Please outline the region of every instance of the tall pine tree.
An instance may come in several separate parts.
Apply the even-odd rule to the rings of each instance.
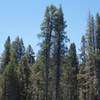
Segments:
[[[76,51],[76,47],[74,43],[73,43],[70,45],[69,54],[70,68],[69,77],[68,75],[69,79],[68,82],[69,80],[68,84],[69,82],[69,100],[78,100],[78,82],[77,78],[78,70],[78,61]]]

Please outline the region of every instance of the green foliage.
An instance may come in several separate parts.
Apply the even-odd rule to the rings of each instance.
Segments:
[[[2,55],[1,62],[1,71],[3,72],[6,66],[10,61],[10,53],[11,45],[10,41],[10,37],[9,35],[4,45],[4,51]]]
[[[95,19],[89,12],[89,18],[88,16],[86,35],[85,33],[82,37],[81,43],[80,54],[79,59],[76,51],[76,47],[75,43],[71,43],[68,49],[67,47],[67,43],[69,40],[66,33],[65,28],[66,30],[66,22],[64,18],[64,14],[61,5],[59,8],[53,5],[49,5],[51,6],[47,6],[42,24],[41,25],[41,32],[39,35],[41,39],[40,51],[39,51],[37,56],[35,58],[35,54],[31,45],[29,45],[27,49],[25,48],[24,44],[23,39],[18,37],[13,41],[11,41],[9,35],[4,45],[4,50],[2,54],[2,56],[0,60],[0,68],[1,66],[0,75],[0,100],[100,100],[100,16],[98,12]]]
[[[35,63],[35,58],[33,50],[31,46],[32,45],[29,45],[26,51],[26,55],[28,59],[28,63],[31,65]]]

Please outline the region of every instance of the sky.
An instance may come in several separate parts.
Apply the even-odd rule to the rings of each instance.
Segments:
[[[75,42],[77,47],[77,50],[79,50],[81,38],[82,35],[85,34],[86,30],[87,21],[89,10],[95,17],[96,12],[100,12],[100,0],[0,0],[0,53],[2,53],[4,46],[5,40],[6,40],[8,36],[10,36],[12,41],[18,36],[22,38],[23,38],[25,46],[27,47],[29,43],[30,44],[31,44],[35,53],[37,53],[39,49],[39,45],[38,44],[40,41],[40,39],[36,36],[41,32],[40,27],[41,23],[42,23],[46,6],[53,4],[57,6],[58,8],[61,3],[63,9],[64,15],[65,20],[67,21],[67,25],[68,25],[66,29],[69,39],[70,37],[71,42]]]

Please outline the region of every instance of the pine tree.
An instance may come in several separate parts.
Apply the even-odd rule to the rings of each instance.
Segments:
[[[31,65],[35,63],[35,59],[34,52],[31,46],[32,45],[29,45],[26,51],[26,55],[28,59],[28,63]]]
[[[11,48],[10,37],[9,35],[4,45],[5,48],[1,59],[1,69],[2,75],[1,76],[3,77],[2,84],[2,97],[0,97],[4,100],[5,100],[6,94],[6,87],[5,86],[6,80],[3,74],[4,73],[6,68],[10,62],[10,58],[11,54],[10,52]]]
[[[95,29],[94,20],[93,16],[89,14],[88,22],[87,31],[87,35],[86,33],[87,37],[87,51],[86,49],[87,55],[87,63],[86,61],[87,73],[86,71],[87,75],[87,80],[88,80],[86,84],[87,84],[86,88],[87,86],[87,99],[90,100],[94,100],[95,98],[95,92],[92,91],[95,91],[95,87],[96,87],[94,83],[95,79],[95,34],[94,29],[95,31],[94,27]]]
[[[85,84],[86,80],[85,76],[86,72],[85,67],[86,69],[86,38],[83,34],[81,42],[81,48],[80,59],[79,72],[78,76],[79,90],[79,100],[86,100],[86,88]]]
[[[69,54],[70,68],[69,78],[68,82],[69,80],[69,84],[70,88],[69,86],[70,95],[69,100],[78,100],[78,82],[77,78],[78,70],[78,61],[76,51],[76,47],[74,43],[73,43],[70,45]]]
[[[64,43],[66,42],[64,42],[66,39],[66,31],[65,33],[66,24],[64,20],[64,17],[63,12],[61,7],[57,10],[56,11],[54,17],[55,18],[54,21],[54,55],[55,59],[56,71],[56,100],[59,100],[60,98],[60,89],[59,91],[60,87],[60,69],[62,61],[61,60],[65,50],[65,44]]]
[[[49,78],[48,80],[49,76],[49,72],[50,62],[49,64],[50,60],[49,62],[50,58],[50,54],[51,40],[52,26],[52,17],[51,12],[49,7],[47,7],[46,10],[44,20],[41,27],[41,31],[42,31],[41,35],[43,39],[43,45],[42,43],[43,47],[44,60],[45,59],[44,61],[45,65],[44,71],[45,85],[45,100],[48,100],[48,82]]]
[[[95,27],[94,20],[93,16],[89,13],[88,21],[87,30],[85,37],[85,41],[83,42],[86,43],[82,45],[84,51],[82,51],[83,56],[83,58],[81,54],[82,63],[80,65],[80,71],[79,76],[80,74],[79,78],[80,76],[80,80],[79,82],[83,80],[85,80],[81,83],[80,83],[82,87],[79,88],[82,89],[81,92],[82,93],[80,98],[84,100],[94,100],[96,97],[96,83],[95,85],[96,78],[95,59],[95,47],[96,45],[95,40],[96,42],[95,38],[96,40],[95,33]]]
[[[20,95],[20,99],[23,100],[30,100],[31,96],[30,93],[31,95],[30,91],[30,87],[31,83],[30,79],[31,73],[31,66],[29,66],[30,64],[28,61],[30,60],[26,57],[28,56],[24,56],[22,59],[20,64],[19,65],[19,71],[18,69],[19,73],[18,71],[19,75],[18,73],[19,79],[18,78],[19,82],[19,85],[20,89],[19,87],[20,91],[19,89]]]
[[[91,54],[92,53],[94,52],[95,54],[95,30],[94,17],[89,13],[88,19],[87,30],[86,35],[87,41],[86,39],[87,43],[87,50],[88,58]]]
[[[17,60],[16,53],[13,48],[13,46],[11,46],[11,52],[10,50],[11,54],[10,59],[11,59],[4,72],[4,85],[3,96],[3,100],[20,100],[19,91],[19,87],[17,73],[17,68],[18,64],[17,66]]]
[[[14,40],[16,41],[13,41],[12,46],[13,44],[13,49],[16,51],[17,61],[20,62],[25,53],[25,49],[24,45],[23,40],[18,37]]]
[[[6,67],[10,61],[10,51],[11,45],[10,41],[10,37],[9,35],[4,45],[4,50],[1,60],[1,71],[3,72]]]
[[[99,100],[100,98],[100,85],[99,87],[100,83],[100,16],[97,12],[96,19],[96,52],[97,50],[96,55],[97,55],[96,60],[96,69],[97,83],[97,100]]]

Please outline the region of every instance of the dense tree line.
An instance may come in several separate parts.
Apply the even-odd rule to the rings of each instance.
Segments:
[[[19,37],[18,37],[13,41],[12,42],[9,35],[7,39],[5,42],[4,46],[4,50],[1,56],[0,61],[0,100],[100,100],[100,68],[100,16],[98,12],[96,16],[96,17],[93,16],[89,13],[87,24],[87,28],[86,33],[82,37],[80,50],[80,54],[78,55],[77,55],[75,43],[70,43],[70,47],[66,44],[69,42],[69,38],[67,37],[66,28],[67,27],[66,22],[64,18],[64,14],[61,5],[58,9],[56,6],[52,5],[47,7],[45,12],[43,21],[41,25],[41,31],[39,35],[38,35],[40,39],[41,37],[40,49],[36,58],[32,47],[30,44],[27,48],[24,45],[23,39]]]

